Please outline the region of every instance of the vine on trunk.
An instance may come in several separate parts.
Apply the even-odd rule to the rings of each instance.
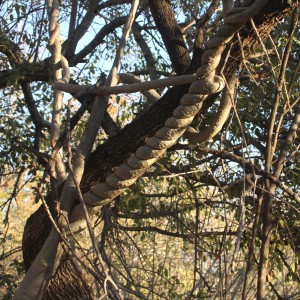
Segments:
[[[219,27],[215,37],[207,42],[207,47],[202,58],[202,65],[196,72],[196,76],[197,80],[192,83],[187,93],[181,99],[180,105],[173,111],[173,116],[167,119],[163,128],[157,131],[154,136],[147,139],[144,145],[138,148],[134,155],[130,156],[127,161],[117,167],[115,171],[107,177],[105,182],[99,183],[93,186],[90,191],[83,195],[85,202],[91,206],[102,206],[111,202],[114,198],[123,193],[126,188],[131,185],[154,163],[162,156],[166,153],[167,149],[176,143],[189,126],[205,100],[209,95],[219,92],[224,88],[225,84],[224,79],[220,76],[216,75],[216,70],[218,66],[223,52],[227,44],[233,37],[236,32],[254,15],[260,11],[267,2],[267,0],[255,1],[250,7],[244,7],[230,8],[224,12],[225,16],[224,20],[224,24]]]

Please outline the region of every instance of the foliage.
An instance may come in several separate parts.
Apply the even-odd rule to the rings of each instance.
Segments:
[[[299,211],[300,170],[299,133],[298,123],[292,143],[286,144],[290,129],[299,114],[299,61],[300,45],[298,25],[293,23],[296,18],[291,14],[282,20],[256,52],[243,58],[237,73],[239,80],[233,107],[221,132],[212,139],[201,145],[191,145],[184,136],[131,187],[111,204],[98,211],[93,221],[99,250],[110,275],[120,288],[124,299],[242,299],[243,285],[247,280],[246,299],[255,298],[261,267],[261,253],[264,249],[265,207],[269,193],[272,197],[272,230],[265,288],[269,299],[299,297],[300,216]],[[53,98],[50,56],[48,48],[48,21],[46,4],[41,1],[20,1],[0,0],[0,86],[1,90],[0,117],[0,197],[1,217],[4,221],[0,234],[1,253],[0,294],[4,299],[12,299],[16,288],[24,275],[20,250],[22,246],[21,232],[29,215],[37,208],[34,203],[49,194],[50,178],[48,164],[52,152],[50,145],[52,104]],[[94,85],[102,73],[109,73],[130,7],[130,1],[92,1],[62,1],[60,8],[61,40],[64,54],[70,62],[73,83]],[[134,75],[145,81],[177,75],[147,1],[141,1],[135,26],[148,48],[138,39],[137,34],[131,33],[125,48],[125,54],[118,72]],[[221,22],[222,8],[218,1],[169,1],[191,58],[196,55],[195,38],[202,48]],[[111,95],[107,110],[114,128],[122,129],[144,114],[152,104],[144,94]],[[91,104],[72,130],[69,140],[65,139],[63,147],[63,159],[66,165],[71,153],[75,154],[91,108]],[[200,131],[209,125],[219,106],[222,94],[216,96],[200,112],[192,125]],[[68,131],[68,123],[80,108],[84,100],[64,94],[61,132]],[[91,245],[89,236],[85,234],[77,238],[81,247],[75,247],[78,257],[95,257],[95,250]],[[103,124],[95,142],[93,149],[109,140],[118,138]],[[75,48],[71,48],[72,38],[89,15],[92,19]],[[266,173],[275,176],[290,192],[277,185],[272,193],[272,183]],[[93,278],[96,296],[101,297],[103,290],[96,277]],[[276,176],[277,161],[285,154],[282,172]],[[208,20],[204,20],[214,2],[217,6]],[[84,268],[99,268],[86,258]],[[167,89],[156,89],[161,96],[166,94]],[[76,20],[74,29],[70,25],[73,16]],[[101,40],[93,39],[102,30]],[[80,59],[75,55],[86,50]],[[93,46],[87,46],[93,40]]]

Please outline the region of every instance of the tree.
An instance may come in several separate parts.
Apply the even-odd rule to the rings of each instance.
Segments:
[[[235,298],[248,299],[256,295],[258,299],[298,297],[299,223],[299,133],[300,112],[298,86],[299,54],[298,1],[222,1],[170,1],[166,0],[132,1],[124,0],[59,2],[50,0],[46,3],[21,1],[1,1],[1,87],[3,100],[1,104],[1,177],[14,173],[11,195],[2,207],[8,210],[23,183],[29,182],[42,206],[28,218],[24,229],[22,247],[26,275],[16,291],[15,299],[93,299],[97,298],[122,299],[166,299]],[[62,90],[72,96],[63,98]]]

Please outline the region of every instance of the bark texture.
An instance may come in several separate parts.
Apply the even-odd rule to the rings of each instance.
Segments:
[[[69,299],[84,300],[91,300],[95,299],[93,295],[92,287],[88,283],[88,281],[83,274],[84,273],[79,272],[72,262],[66,253],[62,259],[59,267],[53,278],[50,281],[47,289],[43,299],[46,300],[56,299],[59,300]]]
[[[177,74],[183,74],[189,70],[190,64],[190,59],[188,51],[180,28],[176,21],[169,0],[150,0],[148,1],[150,8],[151,12],[156,24],[159,31],[161,35],[165,46],[169,55],[174,69]]]
[[[120,134],[109,139],[105,144],[99,145],[90,157],[86,165],[84,175],[81,184],[82,193],[88,192],[92,186],[99,182],[103,182],[108,175],[119,165],[125,161],[139,147],[143,145],[146,138],[151,136],[164,125],[165,120],[171,116],[174,110],[180,104],[180,98],[188,91],[188,86],[181,86],[172,88],[155,104],[145,113],[123,129]],[[54,278],[49,282],[47,293],[44,299],[93,299],[87,298],[90,293],[88,286],[83,278],[79,276],[76,270],[68,258],[65,257],[57,271]],[[29,267],[46,239],[51,229],[51,225],[42,207],[41,208],[28,219],[24,232],[23,241],[23,249],[24,261],[27,269]],[[292,5],[287,5],[281,1],[269,1],[269,4],[261,11],[260,15],[254,18],[255,23],[264,40],[276,24],[298,4],[294,1]],[[176,47],[168,48],[167,44],[171,42],[163,38],[169,53],[170,57],[177,57],[173,60],[179,59],[181,66],[176,67],[178,73],[193,73],[200,65],[201,57],[194,57],[192,66],[187,58],[185,48],[181,43],[179,32],[177,41],[179,46],[177,49],[183,48],[182,52],[176,51]],[[240,33],[245,48],[243,53],[247,56],[255,50],[258,44],[257,38],[250,25],[246,25]],[[239,63],[241,57],[240,50],[240,46],[237,41],[232,41],[231,59],[226,63],[225,74],[228,78],[236,69]],[[154,6],[160,4],[170,6],[166,1],[149,1],[152,10]],[[164,25],[157,19],[157,25],[161,32],[164,32]],[[214,99],[212,96],[206,103],[206,108]],[[177,32],[176,27],[174,32]]]

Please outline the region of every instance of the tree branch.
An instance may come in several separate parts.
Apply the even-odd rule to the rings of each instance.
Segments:
[[[256,174],[263,176],[267,179],[268,179],[278,187],[280,188],[291,197],[297,201],[300,202],[300,195],[294,192],[281,181],[271,174],[265,171],[254,165],[253,164],[252,162],[245,159],[230,152],[224,151],[226,150],[221,150],[221,151],[203,147],[198,146],[199,151],[203,151],[205,153],[209,153],[214,155],[215,156],[220,157],[224,159],[229,159],[238,163],[242,165],[242,166],[246,166],[245,165],[249,167],[254,168]],[[189,148],[193,148],[194,147],[188,146],[186,147]]]
[[[194,233],[188,234],[184,234],[177,232],[173,232],[161,229],[157,227],[149,226],[144,226],[134,227],[118,225],[116,228],[121,229],[125,231],[144,232],[154,232],[167,236],[176,237],[184,239],[192,239],[196,236],[195,235]],[[199,236],[211,236],[222,235],[220,236],[227,235],[236,235],[236,232],[215,231],[211,231],[209,232],[200,232],[196,235]]]
[[[155,65],[156,63],[151,51],[151,50],[141,33],[141,26],[136,22],[133,24],[132,31],[135,39],[137,43],[140,47],[143,53],[146,63],[147,68],[149,72],[149,75],[151,80],[158,79],[159,77],[156,70]]]
[[[148,91],[152,89],[164,88],[168,86],[172,86],[188,84],[195,81],[196,77],[193,73],[193,75],[183,75],[154,80],[127,85],[107,87],[108,86],[99,86],[99,87],[87,85],[75,85],[59,83],[54,84],[55,88],[59,89],[59,90],[73,94],[80,93],[84,93],[99,95],[108,95],[126,93],[133,93],[145,91]]]
[[[110,23],[104,26],[103,27],[96,35],[92,41],[79,52],[73,56],[70,57],[70,63],[75,64],[79,63],[80,62],[88,55],[98,46],[102,43],[104,42],[104,38],[109,34],[111,33],[117,28],[121,26],[126,23],[127,17],[125,16],[121,16],[123,17],[118,17],[110,22]]]
[[[168,0],[148,0],[151,12],[165,45],[171,61],[175,71],[178,75],[185,74],[190,66],[191,60],[188,51],[184,41],[181,29],[178,24],[174,16],[172,9]]]
[[[41,115],[37,109],[32,93],[31,88],[29,83],[21,83],[22,90],[24,95],[24,99],[25,101],[30,114],[33,122],[38,129],[43,128],[51,129],[51,123],[45,120]]]
[[[63,53],[65,52],[65,48],[68,47],[69,52],[68,53],[69,56],[73,56],[74,53],[78,43],[87,31],[88,29],[91,25],[96,15],[96,11],[95,10],[98,4],[98,0],[92,0],[88,2],[87,7],[88,5],[87,12],[78,27],[74,30],[74,32],[71,37],[71,39],[66,40],[64,44],[62,45],[63,49]]]

